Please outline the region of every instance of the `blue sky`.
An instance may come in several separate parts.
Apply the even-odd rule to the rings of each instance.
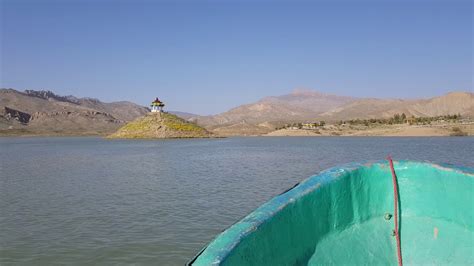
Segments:
[[[473,5],[471,1],[452,0],[440,1],[417,0],[413,1],[255,1],[86,1],[70,0],[45,1],[1,0],[1,86],[19,89],[49,89],[60,94],[93,97],[106,101],[127,100],[146,105],[157,95],[167,103],[168,109],[204,114],[218,113],[241,104],[255,101],[264,96],[285,94],[296,88],[309,88],[327,93],[365,97],[415,98],[437,96],[453,90],[472,91],[473,82]]]

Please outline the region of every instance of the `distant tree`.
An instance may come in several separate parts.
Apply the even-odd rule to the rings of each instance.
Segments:
[[[321,126],[323,126],[327,123],[324,121],[320,121],[319,124]]]
[[[400,123],[401,116],[397,113],[393,116],[393,123],[397,124]]]

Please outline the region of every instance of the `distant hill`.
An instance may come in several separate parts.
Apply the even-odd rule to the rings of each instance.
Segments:
[[[415,100],[397,99],[363,99],[357,100],[319,115],[320,119],[333,120],[339,120],[375,118],[386,118],[391,117],[397,113],[404,113],[408,116],[423,117],[430,117],[451,114],[460,114],[467,117],[474,117],[474,94],[467,92],[453,92],[445,95],[428,99]]]
[[[188,119],[200,117],[200,115],[195,114],[191,113],[176,111],[167,111],[167,112],[175,115],[184,119],[188,120]]]
[[[220,114],[209,116],[192,117],[190,119],[207,128],[224,135],[250,135],[268,133],[276,127],[286,123],[318,121],[318,120],[333,121],[354,119],[379,118],[391,117],[396,113],[404,113],[408,116],[424,117],[451,114],[460,114],[466,117],[474,117],[474,94],[467,92],[454,92],[441,96],[428,99],[392,99],[358,98],[325,94],[308,90],[296,90],[287,95],[267,97],[254,103],[242,105]]]
[[[73,96],[60,96],[50,91],[41,91],[27,90],[23,92],[12,89],[0,89],[0,134],[18,135],[19,134],[30,134],[35,135],[39,134],[52,135],[101,135],[113,132],[128,121],[132,120],[149,112],[147,108],[138,105],[130,102],[119,102],[105,103],[96,99],[88,98],[77,98]]]
[[[264,98],[255,103],[242,105],[220,114],[212,116],[205,116],[190,118],[201,125],[214,129],[223,127],[240,128],[239,125],[244,125],[244,128],[251,128],[249,132],[253,131],[257,132],[262,131],[267,131],[272,128],[271,124],[283,122],[301,121],[315,118],[315,114],[322,113],[341,106],[356,100],[356,98],[326,94],[313,91],[300,89],[296,90],[289,94],[280,96],[273,96]]]

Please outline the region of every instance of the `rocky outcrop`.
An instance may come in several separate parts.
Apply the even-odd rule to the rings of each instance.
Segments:
[[[30,120],[31,119],[31,115],[27,113],[16,110],[8,107],[4,107],[3,113],[3,117],[8,120],[13,119],[14,119],[23,124],[27,124]]]
[[[67,102],[75,104],[79,104],[79,102],[77,98],[72,96],[60,96],[48,90],[38,90],[40,91],[32,90],[25,90],[25,94],[31,96],[40,98],[48,100],[53,100]]]

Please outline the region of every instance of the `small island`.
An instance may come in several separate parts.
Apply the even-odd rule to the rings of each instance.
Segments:
[[[118,131],[106,137],[113,139],[117,138],[122,139],[153,139],[176,138],[206,138],[213,137],[212,133],[194,123],[185,120],[175,115],[163,111],[164,103],[157,98],[151,103],[151,111],[143,117],[138,118],[118,129]]]

